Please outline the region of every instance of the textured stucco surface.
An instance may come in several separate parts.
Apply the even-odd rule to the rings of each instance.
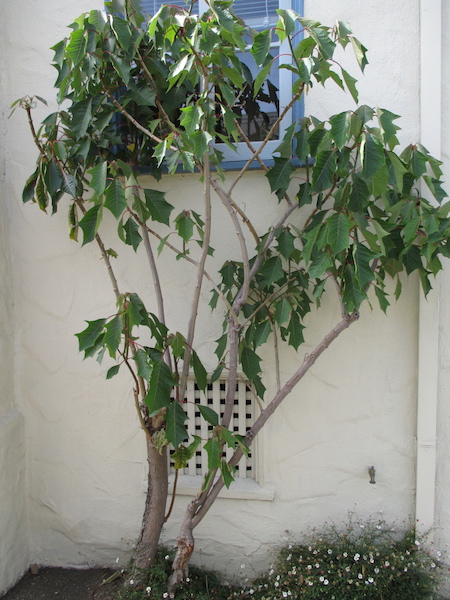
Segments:
[[[4,9],[5,2],[0,1],[0,10],[3,16],[0,22],[0,254],[0,439],[0,595],[17,580],[29,564],[27,506],[25,482],[25,454],[24,421],[14,404],[13,299],[13,291],[12,284],[13,272],[10,254],[10,208],[8,204],[10,177],[7,138],[7,128],[8,102],[5,97],[8,83],[8,64],[6,55],[8,31],[8,22]]]
[[[27,440],[26,447],[13,443],[18,462],[26,448],[30,561],[54,565],[88,565],[125,563],[138,532],[144,501],[146,473],[144,436],[139,429],[128,379],[124,375],[105,382],[104,375],[110,365],[81,360],[73,333],[83,330],[85,318],[91,320],[113,313],[114,301],[106,272],[93,245],[82,249],[68,238],[64,210],[50,218],[32,206],[20,204],[21,187],[34,166],[35,153],[22,113],[7,121],[8,177],[1,194],[8,201],[14,278],[15,363],[16,405],[25,418],[13,420]],[[198,528],[196,562],[248,576],[266,565],[273,547],[326,520],[344,521],[349,511],[401,521],[414,515],[418,286],[415,278],[406,283],[403,298],[388,310],[388,317],[364,307],[360,321],[344,334],[275,415],[271,424],[257,442],[256,451],[259,486],[273,493],[273,500],[220,499]],[[361,84],[360,103],[381,106],[401,115],[402,141],[415,141],[419,134],[419,48],[410,41],[419,37],[419,1],[365,1],[363,11],[359,0],[305,0],[305,15],[333,25],[336,19],[348,21],[361,41],[370,49],[370,63]],[[5,46],[6,105],[25,94],[37,94],[52,101],[54,71],[49,65],[53,53],[48,49],[66,33],[65,26],[83,10],[101,6],[100,0],[76,0],[62,5],[56,0],[38,3],[15,0],[14,9],[4,0],[0,0],[0,7],[6,11],[10,44]],[[192,272],[181,261],[168,268],[163,252],[163,284],[169,293],[170,330],[185,330],[186,296],[193,283]],[[151,280],[144,257],[127,248],[115,247],[121,252],[117,268],[123,291],[136,290],[150,306],[152,301]],[[237,198],[256,222],[269,225],[276,221],[277,201],[261,207],[261,198],[268,195],[265,180],[254,172],[238,185]],[[282,378],[287,379],[305,352],[309,352],[340,317],[331,289],[320,315],[311,317],[312,328],[300,357],[288,352],[283,355]],[[444,461],[449,446],[448,413],[444,405],[449,375],[445,338],[443,334],[441,391],[443,432],[440,503],[445,539],[450,539],[450,515],[445,506],[450,476]],[[306,112],[322,117],[354,107],[352,99],[334,88],[315,86],[306,99]],[[166,190],[169,201],[182,208],[184,199],[200,198],[200,185],[195,176],[183,175],[151,186]],[[215,340],[220,335],[221,316],[201,318],[197,341],[200,354],[209,367]],[[223,227],[219,209],[217,261],[234,252],[234,235]],[[174,540],[187,498],[178,497],[175,514],[165,531],[166,540]],[[447,317],[449,280],[443,279],[443,317]],[[377,471],[377,485],[370,485],[366,468],[373,463]],[[265,382],[270,392],[276,386],[268,368]],[[353,58],[348,69],[359,74]],[[36,119],[45,116],[45,109],[39,107]],[[11,399],[4,412],[14,410]],[[205,290],[204,305],[210,299]],[[0,399],[0,418],[4,400]]]

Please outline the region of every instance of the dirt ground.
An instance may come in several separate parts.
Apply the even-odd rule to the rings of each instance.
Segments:
[[[36,576],[28,572],[22,578],[12,589],[2,596],[2,600],[51,600],[55,599],[62,600],[117,600],[120,578],[109,584],[101,585],[103,581],[112,575],[114,571],[110,569],[91,569],[81,570],[57,568],[41,568]]]

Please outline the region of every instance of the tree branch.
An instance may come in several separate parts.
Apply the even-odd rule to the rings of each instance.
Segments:
[[[355,322],[359,319],[359,313],[355,310],[352,314],[348,315],[329,332],[309,355],[306,355],[302,364],[294,374],[275,395],[273,399],[261,413],[244,438],[244,443],[249,446],[270,417],[286,397],[305,375],[321,355],[339,335]],[[192,520],[194,529],[207,513],[224,485],[223,479],[219,478],[215,483],[210,493],[203,504],[197,510]],[[238,447],[231,458],[227,463],[231,466],[236,466],[243,455],[242,447]]]

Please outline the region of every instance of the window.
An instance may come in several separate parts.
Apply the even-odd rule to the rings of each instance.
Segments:
[[[241,126],[256,148],[279,114],[280,109],[287,105],[291,98],[292,79],[293,75],[289,70],[285,69],[278,71],[277,62],[257,97],[253,98],[251,91],[244,97],[236,108],[241,117]],[[234,12],[253,28],[259,30],[274,28],[278,20],[277,9],[291,9],[302,15],[303,7],[303,0],[235,0],[233,6]],[[293,121],[301,116],[301,109],[297,106],[287,114],[282,121],[280,131],[276,132],[272,139],[265,147],[260,157],[269,163],[282,135],[282,131],[286,129]],[[240,167],[249,155],[248,149],[244,143],[239,143],[237,153],[223,143],[218,143],[217,147],[223,154],[227,168]],[[153,15],[168,0],[142,0],[143,9],[148,14]],[[278,38],[274,35],[271,47],[273,56],[280,56],[290,52],[286,41],[280,45]],[[242,62],[248,66],[251,71],[255,72],[254,60],[249,53],[242,53],[241,58]],[[196,6],[197,14],[205,12],[208,8],[205,0],[198,0]]]
[[[206,440],[212,427],[202,418],[198,407],[199,403],[209,407],[222,417],[225,404],[227,381],[222,379],[208,385],[206,394],[200,391],[194,380],[189,379],[183,406],[188,417],[186,424],[188,430],[191,435],[196,435]],[[244,436],[255,420],[253,396],[244,381],[238,381],[235,391],[233,413],[229,428],[233,432]],[[182,475],[205,476],[208,471],[208,460],[206,452],[200,445],[194,457],[189,461],[187,467],[179,471]],[[255,479],[255,467],[252,452],[248,456],[241,459],[235,474],[235,479]],[[232,448],[223,448],[223,458],[229,460],[233,453]],[[174,472],[173,463],[171,463],[171,471]]]

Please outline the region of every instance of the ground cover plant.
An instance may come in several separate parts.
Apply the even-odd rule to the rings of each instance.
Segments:
[[[444,567],[438,556],[434,556],[426,547],[425,541],[417,535],[415,529],[397,531],[382,521],[358,522],[352,520],[348,526],[342,527],[329,526],[320,531],[313,532],[301,543],[290,544],[281,550],[275,564],[266,575],[253,582],[251,588],[234,595],[235,598],[245,599],[270,600],[285,598],[309,600],[357,600],[362,599],[385,600],[429,600],[437,598],[443,577]]]
[[[24,187],[23,200],[53,213],[64,207],[69,213],[69,236],[83,245],[96,243],[109,276],[116,303],[105,317],[100,315],[77,336],[84,356],[109,357],[116,362],[106,373],[109,380],[122,369],[130,374],[138,417],[147,441],[149,469],[147,500],[131,578],[137,578],[154,561],[168,504],[168,448],[171,444],[176,474],[201,446],[208,453],[208,470],[194,499],[187,505],[168,587],[169,595],[188,577],[188,565],[195,545],[194,532],[223,488],[232,484],[237,466],[271,416],[328,347],[360,317],[359,307],[365,302],[388,309],[386,282],[394,278],[396,299],[402,294],[401,274],[418,272],[425,295],[431,287],[430,280],[441,268],[440,256],[449,256],[450,211],[440,184],[441,166],[422,145],[411,145],[398,152],[396,115],[386,109],[359,105],[355,78],[333,58],[337,48],[352,51],[361,70],[367,65],[366,50],[343,21],[331,28],[287,10],[278,10],[276,27],[261,31],[251,29],[233,12],[233,1],[209,0],[206,14],[194,15],[194,4],[164,6],[149,20],[144,19],[138,0],[116,0],[106,3],[110,14],[95,9],[75,19],[70,36],[54,46],[59,108],[36,129],[31,111],[40,98],[26,97],[15,103],[25,109],[39,154],[37,166]],[[310,116],[295,119],[283,130],[286,118],[310,87],[328,82],[348,91],[356,106],[322,121]],[[219,378],[224,377],[227,398],[220,414],[204,403],[197,408],[209,427],[208,437],[193,436],[186,428],[186,387],[192,373],[201,392]],[[171,292],[165,290],[157,255],[182,262],[191,273],[192,289],[180,291],[190,308],[183,331],[174,330],[168,307]],[[147,257],[149,273],[139,272],[136,287],[147,276],[153,283],[153,292],[143,299],[132,289],[124,290],[115,272],[122,242]],[[268,187],[265,199],[277,217],[261,225],[252,209],[239,201],[238,184],[255,164]],[[196,174],[201,182],[201,210],[150,186],[148,178],[176,177],[180,169]],[[217,343],[215,368],[208,372],[196,347],[195,331],[199,317],[209,319],[211,307],[224,327]],[[305,316],[320,306],[324,293],[335,296],[341,317],[322,339],[305,328]],[[231,426],[236,385],[242,379],[254,397],[259,412],[247,431],[234,431]],[[212,227],[219,205],[225,210],[240,258],[223,256]],[[280,368],[284,345],[299,351],[306,335],[314,347],[285,378]],[[292,75],[289,101],[281,107],[270,80],[273,69]],[[247,157],[236,171],[224,173],[223,148],[239,153],[244,145]],[[249,107],[262,96],[273,105],[272,121]],[[267,393],[263,372],[273,373],[276,388]],[[118,225],[113,249],[104,241],[111,238],[111,215]],[[282,44],[282,62],[272,50],[272,35]],[[243,120],[258,121],[256,142]],[[211,290],[211,304],[204,303],[200,292],[207,287]],[[262,154],[278,138],[268,163]],[[270,348],[268,367],[263,361],[261,347]],[[251,70],[241,58],[246,51],[254,64]],[[434,199],[432,203],[421,193],[425,187]],[[213,254],[223,259],[218,269]],[[227,447],[232,451],[230,458],[222,456]]]

